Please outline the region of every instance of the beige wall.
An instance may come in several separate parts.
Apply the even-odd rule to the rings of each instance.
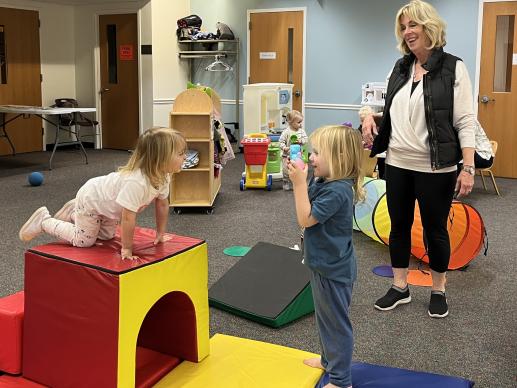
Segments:
[[[176,34],[176,20],[190,14],[190,0],[152,0],[152,23],[153,57],[153,90],[154,102],[153,106],[154,116],[154,125],[163,126],[169,126],[168,119],[172,104],[173,99],[182,91],[186,88],[188,67],[186,62],[180,62],[177,54],[178,48]]]

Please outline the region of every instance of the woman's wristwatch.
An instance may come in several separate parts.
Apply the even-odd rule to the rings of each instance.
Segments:
[[[469,175],[474,176],[475,174],[475,167],[472,165],[463,165],[462,170],[463,171],[467,172]]]

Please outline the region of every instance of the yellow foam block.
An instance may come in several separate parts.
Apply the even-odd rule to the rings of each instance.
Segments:
[[[210,355],[199,363],[184,361],[156,384],[154,388],[171,388],[175,387],[190,388],[208,387],[213,388],[262,388],[267,387],[284,388],[293,388],[314,387],[323,374],[322,370],[309,367],[303,364],[303,358],[318,357],[319,355],[287,347],[247,339],[217,334],[210,339]]]
[[[208,276],[207,243],[198,246],[166,259],[124,274],[120,276],[119,311],[119,327],[118,342],[119,346],[118,359],[119,366],[118,373],[118,387],[134,387],[135,373],[135,364],[137,340],[142,323],[152,306],[163,296],[172,292],[181,292],[188,295],[193,305],[196,316],[196,323],[197,361],[200,361],[209,354],[209,313],[207,284]]]

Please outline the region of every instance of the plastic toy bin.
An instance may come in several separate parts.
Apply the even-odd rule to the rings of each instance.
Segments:
[[[245,161],[246,165],[265,165],[267,160],[268,152],[268,147],[271,139],[265,138],[246,138],[241,141],[244,147],[244,153]]]
[[[267,173],[276,173],[280,172],[281,168],[281,150],[278,144],[279,143],[272,143],[269,147],[268,152],[267,169]]]

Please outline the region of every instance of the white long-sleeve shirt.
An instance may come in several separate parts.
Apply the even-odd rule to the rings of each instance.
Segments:
[[[493,156],[494,156],[492,147],[490,142],[479,122],[476,119],[475,138],[475,149],[477,154],[483,159],[488,160]]]
[[[408,81],[395,95],[390,109],[391,123],[392,128],[386,160],[387,164],[397,167],[422,172],[429,172],[442,173],[456,171],[456,166],[449,167],[432,171],[431,164],[429,138],[425,115],[423,88],[423,81],[419,82],[412,94],[411,91],[415,67],[413,64],[411,76]],[[473,108],[473,100],[470,79],[465,64],[461,61],[456,62],[456,78],[454,86],[454,100],[453,125],[458,132],[459,143],[461,148],[470,147],[475,148],[475,134],[476,118]]]
[[[308,137],[304,129],[300,128],[296,130],[291,129],[289,126],[283,130],[279,139],[279,144],[282,151],[282,156],[285,157],[289,156],[289,152],[284,150],[285,147],[290,147],[291,143],[291,135],[297,135],[298,143],[302,145],[306,144],[308,141]]]

